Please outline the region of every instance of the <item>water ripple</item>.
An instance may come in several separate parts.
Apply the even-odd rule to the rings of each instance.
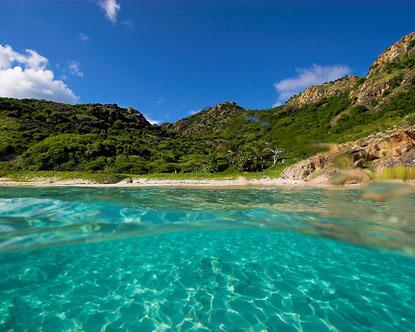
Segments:
[[[409,194],[396,200],[376,202],[362,198],[362,192],[358,190],[345,190],[339,191],[315,189],[252,189],[238,190],[155,188],[6,188],[0,188],[0,252],[14,251],[72,243],[96,241],[127,237],[150,235],[171,232],[244,228],[267,229],[279,231],[286,231],[340,240],[360,245],[390,249],[411,255],[415,253],[415,194]]]

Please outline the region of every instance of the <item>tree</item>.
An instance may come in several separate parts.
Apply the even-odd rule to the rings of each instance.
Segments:
[[[272,151],[273,157],[273,166],[277,163],[278,159],[278,158],[281,154],[285,152],[285,150],[284,149],[280,149],[276,148],[274,149],[270,149],[271,153]]]
[[[269,159],[269,149],[265,148],[263,144],[261,142],[257,143],[249,143],[239,147],[236,153],[230,150],[228,152],[230,159],[230,163],[234,165],[239,171],[260,171],[264,169]]]

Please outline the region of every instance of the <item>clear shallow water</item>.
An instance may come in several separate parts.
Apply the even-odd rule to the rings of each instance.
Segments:
[[[415,281],[414,234],[415,196],[410,194],[383,202],[363,200],[361,191],[290,190],[281,189],[218,190],[214,189],[89,189],[63,188],[59,189],[1,188],[0,196],[0,330],[37,330],[52,331],[179,330],[326,331],[408,331],[415,327]]]

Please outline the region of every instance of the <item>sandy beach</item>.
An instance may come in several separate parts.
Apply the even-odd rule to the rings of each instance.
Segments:
[[[199,180],[167,180],[147,179],[137,178],[133,180],[133,183],[129,183],[125,180],[115,183],[108,184],[102,183],[96,183],[81,179],[62,180],[38,179],[26,182],[16,181],[12,181],[5,179],[0,179],[0,186],[5,187],[20,187],[24,186],[33,187],[112,187],[124,188],[145,187],[196,187],[213,188],[268,187],[302,187],[325,188],[358,188],[362,184],[349,184],[345,186],[334,186],[324,181],[306,181],[277,178],[247,179],[241,177],[237,179],[211,180],[213,179]]]

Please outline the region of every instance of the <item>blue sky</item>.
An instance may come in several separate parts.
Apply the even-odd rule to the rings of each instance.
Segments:
[[[0,8],[0,96],[31,97],[82,103],[117,103],[122,106],[133,106],[151,119],[163,122],[175,120],[222,101],[235,100],[243,107],[263,109],[282,102],[292,94],[311,84],[333,79],[346,74],[365,75],[371,62],[389,45],[415,29],[415,1],[224,1],[137,1],[117,0],[39,1],[1,0]]]

